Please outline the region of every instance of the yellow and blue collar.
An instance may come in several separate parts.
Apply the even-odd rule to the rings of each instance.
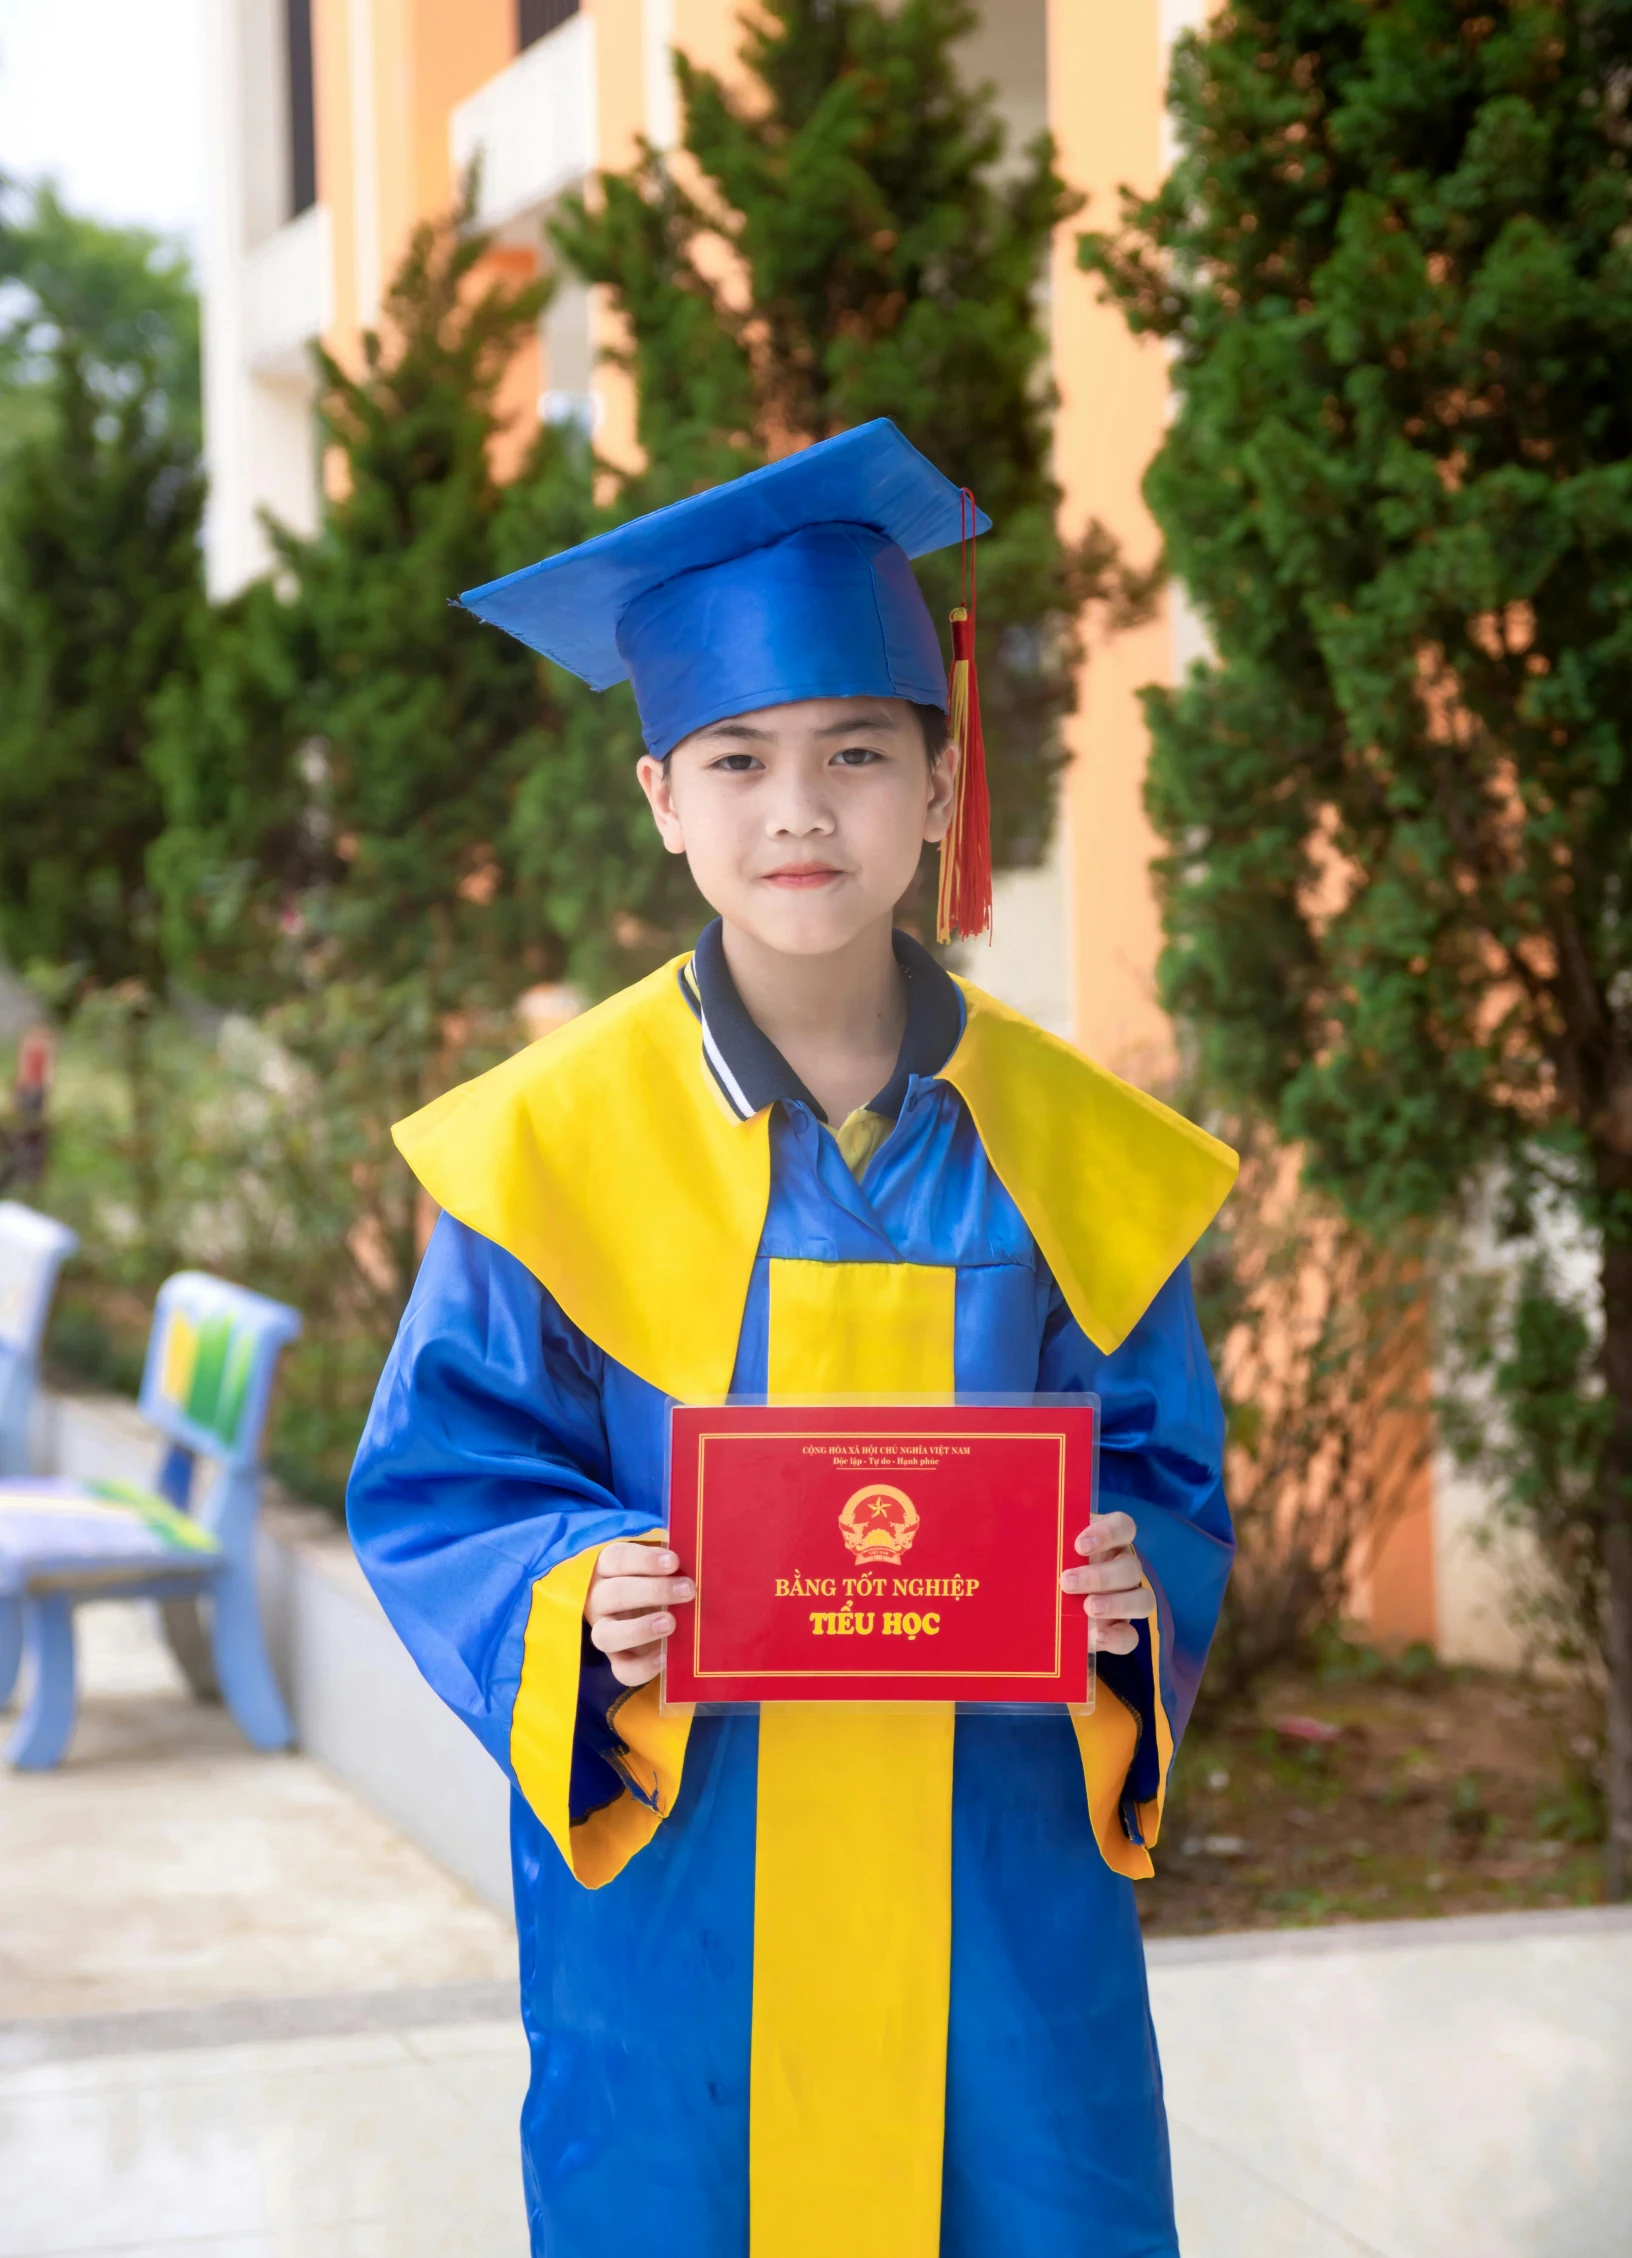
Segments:
[[[745,1121],[774,1103],[803,1105],[822,1123],[827,1114],[780,1051],[754,1022],[742,1001],[725,956],[721,920],[715,919],[703,930],[692,956],[681,964],[678,974],[680,989],[700,1025],[703,1059],[712,1083],[734,1118]],[[911,1078],[939,1075],[964,1035],[965,1012],[958,986],[925,947],[899,929],[892,935],[895,957],[907,985],[908,1019],[895,1069],[886,1085],[861,1109],[892,1122],[899,1115]]]
[[[745,1117],[715,1101],[701,1070],[700,1010],[680,979],[678,960],[396,1126],[396,1143],[428,1194],[458,1219],[498,1243],[530,1269],[584,1334],[631,1371],[678,1400],[701,1400],[727,1391],[771,1186],[768,1102]],[[1074,1316],[1089,1339],[1108,1354],[1122,1342],[1215,1214],[1236,1177],[1237,1157],[1219,1141],[970,984],[954,983],[965,1024],[938,1074],[966,1104],[991,1164],[1020,1211]]]

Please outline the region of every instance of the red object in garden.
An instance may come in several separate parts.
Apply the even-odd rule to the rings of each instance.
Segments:
[[[26,1030],[19,1044],[14,1087],[14,1093],[20,1109],[25,1109],[29,1100],[36,1100],[41,1108],[52,1082],[56,1040],[50,1028],[37,1025]]]
[[[1289,1716],[1272,1720],[1273,1730],[1283,1738],[1315,1744],[1331,1744],[1342,1738],[1343,1727],[1305,1716]]]
[[[48,1140],[47,1110],[55,1058],[55,1037],[51,1028],[38,1024],[25,1031],[18,1046],[10,1119],[0,1119],[0,1196],[38,1186],[44,1173]]]

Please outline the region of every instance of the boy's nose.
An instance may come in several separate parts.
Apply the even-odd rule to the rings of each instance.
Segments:
[[[832,834],[834,823],[831,807],[821,795],[795,787],[787,790],[767,812],[767,829],[771,836],[807,836]]]

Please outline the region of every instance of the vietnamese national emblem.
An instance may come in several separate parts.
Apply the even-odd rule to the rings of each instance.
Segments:
[[[839,1521],[845,1544],[859,1562],[885,1564],[898,1561],[912,1545],[921,1518],[910,1498],[901,1489],[875,1482],[855,1492],[840,1510]]]

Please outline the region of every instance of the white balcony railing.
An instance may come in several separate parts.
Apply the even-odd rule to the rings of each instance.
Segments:
[[[450,123],[451,154],[458,175],[479,157],[481,168],[477,217],[484,227],[500,228],[537,210],[595,168],[598,154],[594,17],[580,12],[525,50],[514,62],[452,111]]]
[[[244,352],[249,366],[261,375],[304,376],[310,373],[306,348],[332,326],[333,317],[332,227],[329,209],[319,203],[280,228],[249,255],[244,270]]]

